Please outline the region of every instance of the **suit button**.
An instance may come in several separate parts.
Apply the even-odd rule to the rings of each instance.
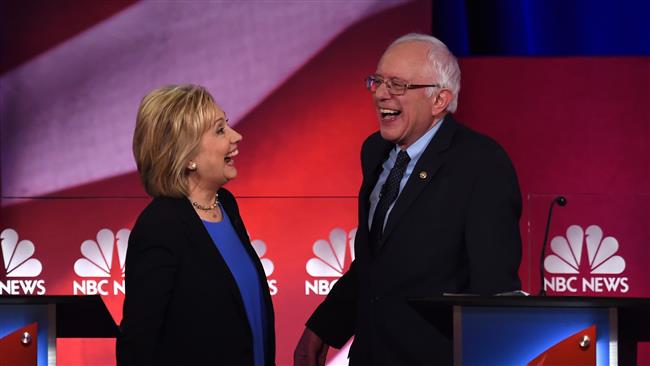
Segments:
[[[377,303],[375,302],[379,301],[380,298],[375,296],[376,297],[372,297],[370,301],[370,303]]]

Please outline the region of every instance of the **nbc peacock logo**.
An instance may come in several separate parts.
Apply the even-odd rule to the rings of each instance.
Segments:
[[[311,276],[317,278],[311,281],[305,280],[305,294],[308,295],[312,294],[327,295],[332,287],[343,274],[346,268],[354,259],[354,240],[357,229],[355,228],[348,232],[340,228],[333,228],[329,234],[329,240],[321,239],[315,241],[312,248],[314,257],[308,260],[306,264],[306,272]],[[346,261],[349,256],[350,260]]]
[[[269,259],[264,257],[267,251],[267,246],[265,242],[259,239],[257,240],[253,240],[251,243],[262,264],[265,274],[271,295],[277,295],[278,289],[277,280],[270,277],[274,271],[275,267],[273,261]]]
[[[85,278],[80,281],[73,281],[73,292],[76,296],[80,294],[87,295],[113,295],[124,294],[125,289],[124,278],[126,253],[128,245],[128,241],[130,233],[130,229],[121,229],[115,234],[110,230],[105,228],[98,231],[96,236],[96,240],[89,239],[84,241],[81,245],[80,250],[82,257],[76,260],[74,264],[74,270],[77,276]]]
[[[0,249],[2,256],[4,267],[4,272],[0,282],[0,295],[43,295],[46,293],[45,280],[35,278],[40,275],[42,271],[42,265],[40,261],[33,257],[36,250],[35,245],[29,240],[19,240],[19,235],[14,229],[6,228],[0,234]]]
[[[591,225],[585,230],[577,225],[572,225],[567,228],[566,236],[555,236],[551,242],[552,253],[545,258],[544,267],[547,273],[552,274],[544,279],[544,289],[559,292],[625,293],[629,291],[628,278],[621,275],[627,266],[624,258],[617,254],[619,247],[618,240],[611,236],[604,237],[603,230],[597,225]]]

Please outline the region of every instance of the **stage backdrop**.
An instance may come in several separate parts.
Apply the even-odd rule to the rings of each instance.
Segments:
[[[1,131],[0,165],[2,182],[0,294],[101,294],[117,323],[121,320],[124,291],[124,257],[131,227],[148,200],[138,181],[130,147],[137,106],[142,96],[153,88],[170,83],[198,83],[207,87],[227,112],[236,129],[244,136],[236,162],[240,175],[226,187],[235,193],[256,251],[262,259],[275,304],[278,364],[287,366],[306,319],[354,259],[353,240],[356,227],[356,196],[361,181],[359,155],[360,143],[378,127],[370,96],[363,86],[364,77],[372,73],[385,46],[398,36],[411,31],[430,33],[435,21],[444,22],[428,1],[300,2],[107,2],[99,6],[63,0],[59,6],[43,5],[45,9],[4,4],[13,16],[8,22],[27,42],[11,43],[8,25],[3,32],[3,59],[0,83]],[[491,45],[470,32],[450,43],[460,56],[463,81],[457,118],[465,124],[498,140],[510,154],[519,175],[524,202],[521,224],[525,252],[519,272],[526,292],[539,292],[539,258],[548,204],[557,194],[565,194],[570,204],[556,210],[544,264],[546,289],[551,295],[650,296],[649,270],[650,212],[650,59],[646,56],[591,57],[579,56],[472,56],[471,45]],[[59,340],[58,365],[114,365],[114,340]],[[329,354],[331,365],[346,365],[346,350]],[[648,349],[641,347],[640,362],[650,362]],[[475,9],[465,9],[466,14],[477,14]]]

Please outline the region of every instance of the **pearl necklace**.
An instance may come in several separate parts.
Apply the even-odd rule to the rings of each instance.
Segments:
[[[215,194],[215,199],[213,203],[209,206],[203,206],[198,203],[194,201],[191,202],[193,207],[196,209],[204,211],[209,211],[213,210],[217,208],[219,202],[218,198],[218,194]]]

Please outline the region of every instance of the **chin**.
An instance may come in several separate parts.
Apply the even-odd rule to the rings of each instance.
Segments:
[[[225,176],[227,181],[229,181],[236,178],[238,174],[237,170],[235,168],[231,168],[231,170],[227,172],[226,172]]]
[[[396,144],[399,139],[399,135],[390,131],[388,131],[384,129],[380,129],[380,133],[383,139]]]

